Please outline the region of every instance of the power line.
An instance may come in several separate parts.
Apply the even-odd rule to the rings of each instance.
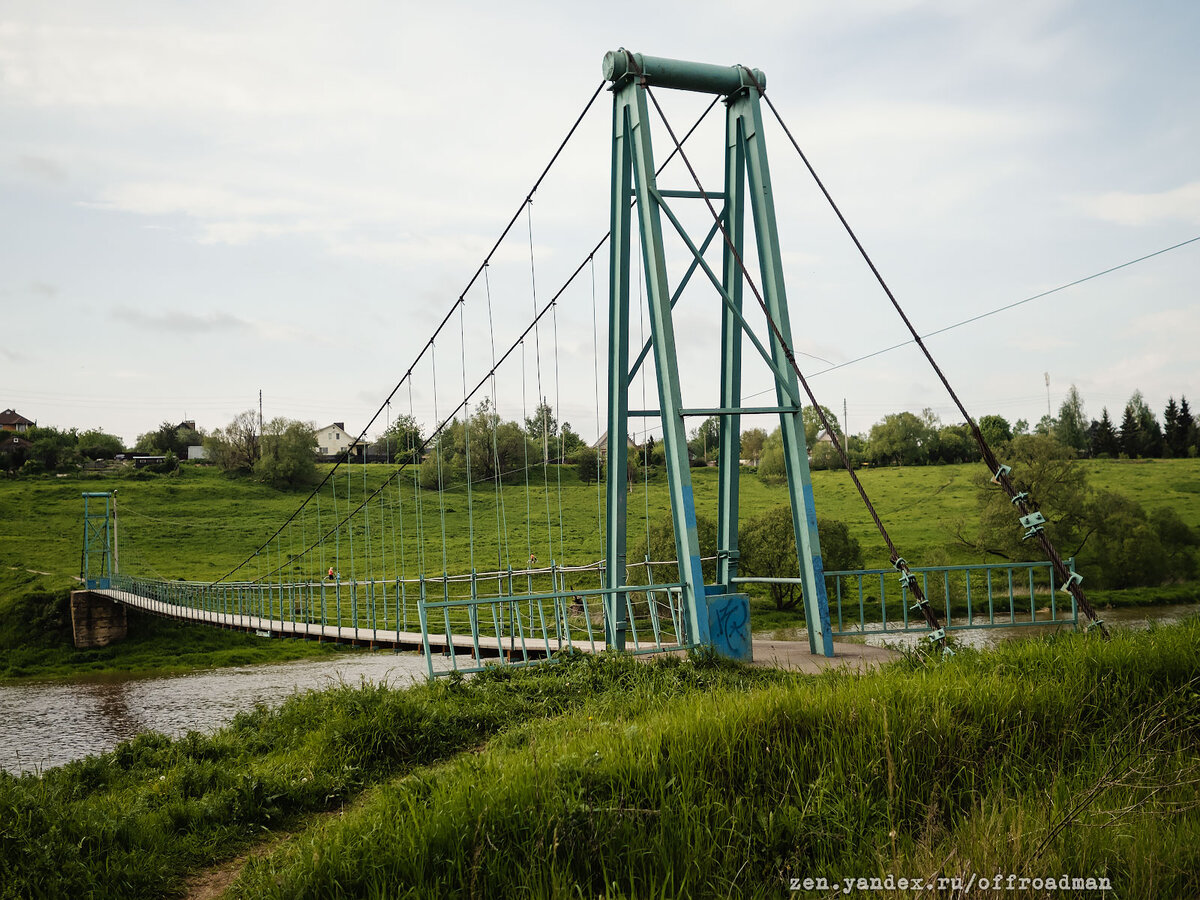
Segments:
[[[921,335],[922,339],[936,336],[1068,289],[1129,267],[1169,252],[1200,241],[1200,235],[1133,259],[1024,298],[978,314]],[[812,378],[868,360],[915,343],[915,338],[906,340],[815,372],[807,377]],[[768,390],[749,395],[747,399],[772,392]]]

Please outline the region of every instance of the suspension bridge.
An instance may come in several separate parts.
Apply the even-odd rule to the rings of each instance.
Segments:
[[[753,657],[748,586],[782,583],[799,586],[810,654],[831,657],[838,637],[878,633],[919,633],[943,653],[955,630],[1028,624],[1103,625],[1085,597],[1080,574],[1053,547],[1036,503],[989,445],[769,97],[764,73],[754,68],[685,62],[618,50],[605,55],[601,81],[500,235],[361,435],[406,406],[407,423],[430,422],[429,435],[407,428],[388,469],[340,461],[277,528],[220,578],[182,582],[120,568],[114,494],[85,493],[82,577],[95,602],[273,636],[310,638],[423,650],[430,674],[474,671],[486,664],[527,665],[568,649],[651,654],[706,647],[739,660]],[[903,557],[839,441],[832,445],[879,535],[891,568],[825,571],[801,411],[810,407],[828,434],[837,434],[799,362],[792,333],[767,143],[767,112],[773,127],[824,196],[891,307],[962,414],[995,485],[1012,499],[1014,525],[1045,554],[1045,562],[923,567]],[[534,197],[607,88],[612,100],[609,229],[546,300],[541,292],[532,211]],[[741,572],[738,534],[741,425],[750,416],[778,419],[797,557],[797,577],[769,578]],[[594,415],[598,441],[594,521],[581,533],[577,492],[563,500],[567,442],[550,424],[561,420],[563,369],[578,377],[587,360],[582,341],[561,353],[559,310],[591,317]],[[714,418],[718,421],[716,555],[701,554],[686,422]],[[693,337],[677,330],[676,306],[684,298],[719,341],[712,385],[687,385],[689,396],[706,388],[704,405],[685,405],[677,348]],[[650,551],[650,463],[662,465],[674,553],[656,561]],[[724,106],[721,183],[704,185],[693,136],[719,104]],[[676,130],[658,97],[680,90],[712,98],[690,128]],[[525,231],[528,272],[521,285],[495,283],[497,263],[519,243]],[[742,382],[747,366],[767,375],[775,398],[771,405],[747,405]],[[494,302],[499,294],[527,294],[530,318],[515,329]],[[642,558],[630,558],[630,538],[646,529]],[[627,440],[633,421],[660,442]],[[608,268],[597,289],[597,258],[607,246]],[[607,318],[596,296],[607,294]],[[80,601],[81,618],[96,609]],[[524,434],[506,416],[526,422]]]

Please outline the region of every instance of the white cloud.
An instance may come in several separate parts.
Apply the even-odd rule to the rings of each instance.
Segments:
[[[1082,200],[1081,204],[1086,211],[1099,219],[1120,224],[1136,226],[1173,221],[1200,224],[1200,181],[1193,181],[1178,187],[1158,192],[1144,193],[1120,192],[1110,192]]]

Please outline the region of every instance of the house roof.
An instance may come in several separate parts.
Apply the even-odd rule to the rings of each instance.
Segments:
[[[21,415],[12,409],[7,409],[0,413],[0,426],[7,425],[19,425],[23,424],[29,426],[36,425],[33,421]]]
[[[28,440],[19,436],[14,435],[10,437],[6,436],[0,439],[0,450],[9,451],[15,448],[22,448],[27,449],[32,448],[33,444]]]
[[[608,433],[606,430],[604,433],[593,446],[592,449],[594,449],[606,451],[608,446]],[[638,446],[634,440],[627,435],[627,439],[626,443],[628,448],[638,448]]]

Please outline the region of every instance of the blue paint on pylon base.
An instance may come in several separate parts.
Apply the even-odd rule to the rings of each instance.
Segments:
[[[708,611],[709,635],[712,646],[722,656],[743,662],[751,662],[753,658],[748,594],[719,594],[706,596]]]

